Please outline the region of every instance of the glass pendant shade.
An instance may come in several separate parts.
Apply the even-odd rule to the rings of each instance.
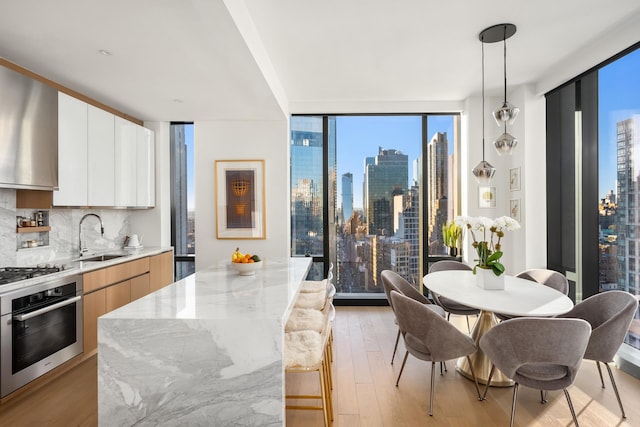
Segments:
[[[495,110],[492,114],[498,126],[502,126],[506,121],[510,126],[514,122],[519,112],[519,108],[515,106],[507,101],[504,101],[500,107]]]
[[[511,155],[514,148],[518,145],[518,140],[514,137],[505,131],[504,133],[494,140],[493,144],[496,151],[499,155],[506,154]]]
[[[490,182],[496,170],[491,164],[484,160],[482,160],[472,171],[473,174],[477,181],[481,185],[488,185]]]

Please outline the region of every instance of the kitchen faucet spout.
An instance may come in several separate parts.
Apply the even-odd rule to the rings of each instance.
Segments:
[[[82,256],[85,252],[89,251],[83,243],[82,234],[82,225],[85,219],[90,216],[94,216],[95,217],[99,220],[100,224],[101,235],[104,236],[104,227],[103,222],[101,218],[98,214],[94,213],[89,213],[84,215],[81,219],[79,223],[79,246],[80,256]]]

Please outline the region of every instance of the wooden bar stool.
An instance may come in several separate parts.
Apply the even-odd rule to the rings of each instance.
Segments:
[[[332,389],[332,380],[328,349],[329,334],[325,323],[324,331],[320,333],[312,330],[290,331],[285,333],[285,373],[309,373],[318,372],[320,384],[320,395],[296,394],[286,394],[284,399],[320,399],[320,406],[308,405],[286,405],[286,409],[315,410],[323,410],[324,425],[329,426],[333,420]]]

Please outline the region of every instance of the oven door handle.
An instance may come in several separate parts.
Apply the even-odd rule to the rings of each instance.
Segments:
[[[43,314],[57,309],[74,303],[78,301],[83,297],[80,296],[76,296],[65,300],[31,312],[23,314],[13,316],[14,319],[18,321],[24,321]]]

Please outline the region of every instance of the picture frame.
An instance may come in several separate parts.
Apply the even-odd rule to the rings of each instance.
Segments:
[[[214,167],[216,215],[216,239],[266,239],[265,160],[216,160]]]
[[[519,222],[521,221],[521,208],[520,199],[511,199],[510,202],[510,217],[514,219]]]
[[[480,186],[478,189],[478,204],[479,208],[496,208],[496,187]]]
[[[509,174],[509,187],[510,191],[517,191],[521,189],[520,168],[521,167],[517,167],[515,168],[511,168]]]

